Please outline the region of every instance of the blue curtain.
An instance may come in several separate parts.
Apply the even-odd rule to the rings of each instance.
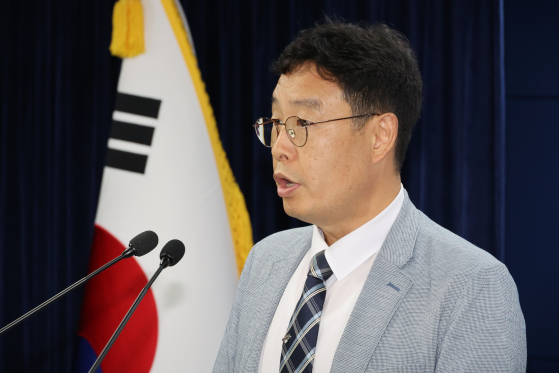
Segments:
[[[278,78],[269,72],[269,65],[302,28],[307,28],[325,15],[341,17],[351,21],[385,22],[407,35],[416,51],[424,82],[424,106],[421,118],[414,131],[402,175],[404,184],[416,206],[438,223],[504,260],[504,68],[502,0],[471,0],[439,1],[419,0],[347,1],[343,0],[317,1],[192,1],[182,0],[192,32],[201,70],[216,116],[222,140],[238,182],[246,198],[256,241],[279,230],[300,226],[302,223],[285,215],[272,178],[272,160],[269,150],[262,146],[251,131],[256,118],[270,115],[270,97]]]
[[[120,61],[112,58],[108,52],[111,34],[112,1],[17,1],[2,2],[0,13],[0,291],[0,324],[5,325],[85,275],[108,135]],[[0,337],[0,372],[69,372],[72,362],[82,293],[78,291],[55,303]]]
[[[253,225],[255,242],[276,231],[302,225],[285,215],[272,178],[271,155],[254,137],[251,125],[257,117],[270,114],[269,100],[277,79],[269,71],[270,64],[299,31],[326,15],[336,15],[350,20],[383,21],[407,34],[416,51],[424,80],[425,103],[422,117],[414,132],[403,173],[403,181],[414,203],[435,221],[499,257],[504,259],[504,132],[502,0],[457,0],[297,1],[181,0],[189,21],[200,66],[218,122],[221,138],[246,200]],[[4,325],[85,275],[120,61],[108,55],[113,0],[77,1],[32,0],[23,2],[14,0],[3,3],[0,15],[0,311],[0,323]],[[81,294],[77,292],[44,310],[0,338],[0,372],[67,372],[71,369]]]

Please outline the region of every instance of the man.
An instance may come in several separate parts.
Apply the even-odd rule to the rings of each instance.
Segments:
[[[232,312],[213,372],[316,372],[524,372],[526,362],[525,326],[515,285],[505,266],[487,253],[436,224],[414,207],[400,181],[400,171],[413,126],[419,117],[422,100],[422,84],[415,56],[405,36],[384,25],[362,26],[328,21],[300,33],[283,52],[272,68],[280,76],[272,98],[272,119],[260,118],[255,125],[258,138],[272,150],[274,177],[286,213],[313,226],[276,233],[256,244],[248,257],[238,287]]]

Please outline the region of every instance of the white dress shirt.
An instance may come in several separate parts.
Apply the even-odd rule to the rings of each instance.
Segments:
[[[401,186],[400,192],[387,208],[371,220],[334,243],[329,247],[324,240],[323,232],[316,226],[314,227],[311,247],[301,261],[289,282],[279,303],[269,328],[261,353],[258,373],[273,373],[279,371],[282,343],[282,339],[286,333],[289,321],[302,292],[309,269],[309,264],[313,256],[320,251],[325,250],[325,256],[334,274],[326,282],[326,296],[320,323],[313,369],[314,373],[330,373],[334,355],[348,320],[376,257],[403,204],[404,198],[403,187]]]

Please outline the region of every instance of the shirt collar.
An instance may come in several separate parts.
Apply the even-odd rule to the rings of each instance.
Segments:
[[[401,184],[401,188],[395,199],[384,210],[371,220],[342,238],[329,247],[324,240],[324,236],[322,230],[315,225],[313,227],[313,233],[311,251],[313,255],[321,250],[325,250],[325,256],[337,280],[341,281],[349,274],[364,262],[380,250],[388,233],[400,211],[404,201],[404,190]]]

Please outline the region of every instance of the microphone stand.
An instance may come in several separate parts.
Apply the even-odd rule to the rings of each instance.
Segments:
[[[90,279],[103,271],[119,261],[126,258],[133,256],[135,250],[132,246],[127,249],[121,255],[93,272],[72,285],[41,304],[25,314],[4,327],[0,331],[0,335],[17,325],[32,315],[48,305],[53,302],[61,298],[70,292],[74,290]]]
[[[168,256],[164,256],[161,260],[160,265],[158,269],[147,284],[142,290],[112,336],[89,371],[89,373],[94,373],[99,367],[101,363],[121,332],[128,321],[147,292],[161,272],[172,263]]]

